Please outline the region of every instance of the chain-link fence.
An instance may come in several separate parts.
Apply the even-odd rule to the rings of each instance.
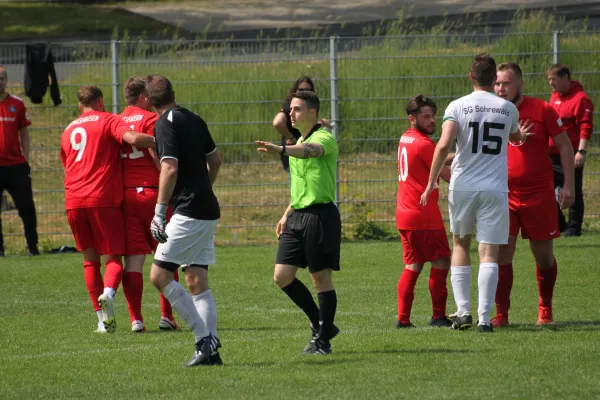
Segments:
[[[398,139],[408,126],[404,110],[407,100],[420,92],[434,98],[441,114],[450,101],[472,91],[467,73],[473,55],[484,50],[491,52],[498,62],[512,61],[520,64],[525,73],[525,94],[548,99],[551,92],[544,73],[554,61],[570,64],[574,79],[580,80],[595,103],[599,105],[600,51],[600,34],[588,32],[551,32],[522,35],[432,35],[418,36],[251,40],[243,41],[132,41],[51,43],[63,104],[55,108],[47,94],[43,105],[32,105],[25,99],[33,124],[30,128],[32,177],[42,245],[70,244],[72,240],[64,212],[63,173],[59,157],[60,136],[66,125],[78,115],[76,91],[82,84],[95,84],[103,90],[107,109],[119,113],[124,107],[122,84],[130,75],[164,74],[173,81],[177,103],[199,113],[206,121],[224,157],[224,163],[215,189],[222,207],[222,218],[217,239],[221,242],[250,242],[274,240],[274,227],[289,201],[289,179],[278,158],[258,155],[253,142],[258,139],[278,141],[279,136],[271,124],[294,80],[301,75],[312,76],[322,103],[321,116],[332,119],[340,151],[337,197],[344,222],[344,236],[359,238],[393,233],[397,176],[396,160]],[[597,177],[600,172],[597,141],[594,137],[585,170],[586,226],[591,229],[599,219],[600,188]],[[23,97],[25,44],[0,44],[0,62],[7,67],[10,93]],[[24,247],[21,222],[10,201],[2,214],[5,239],[9,249],[19,250]],[[446,209],[445,198],[439,206]]]

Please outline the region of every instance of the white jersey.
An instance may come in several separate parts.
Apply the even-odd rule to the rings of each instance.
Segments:
[[[509,134],[518,130],[519,113],[514,104],[486,91],[476,91],[450,103],[445,112],[443,121],[456,121],[459,125],[456,154],[451,167],[451,177],[449,189],[457,191],[495,191],[508,192],[507,146]]]

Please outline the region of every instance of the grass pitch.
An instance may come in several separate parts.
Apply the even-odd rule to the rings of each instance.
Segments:
[[[119,326],[115,335],[93,333],[96,322],[83,281],[80,254],[32,258],[17,256],[0,259],[0,360],[2,399],[33,398],[275,398],[279,399],[314,398],[398,398],[443,399],[487,398],[495,399],[598,398],[600,394],[597,354],[600,350],[600,320],[596,306],[600,273],[595,260],[600,259],[599,234],[591,234],[578,238],[563,238],[555,241],[559,270],[554,306],[556,324],[551,328],[535,328],[537,297],[534,263],[526,242],[519,242],[515,262],[515,281],[512,300],[511,326],[488,335],[427,328],[430,313],[430,300],[427,287],[428,267],[417,284],[412,320],[419,328],[399,331],[394,327],[396,303],[395,285],[401,269],[401,246],[399,242],[347,243],[342,246],[342,271],[334,275],[339,300],[336,322],[343,332],[333,341],[333,355],[325,357],[299,355],[310,336],[307,319],[271,281],[276,246],[217,247],[218,265],[211,269],[211,285],[217,301],[224,367],[183,369],[179,366],[192,355],[192,332],[167,333],[158,331],[158,295],[146,276],[144,311],[148,333],[131,334],[123,295],[119,289],[116,309]],[[450,293],[447,310],[454,311],[453,297]],[[472,291],[473,310],[476,310],[476,291]],[[299,278],[309,283],[306,271]]]

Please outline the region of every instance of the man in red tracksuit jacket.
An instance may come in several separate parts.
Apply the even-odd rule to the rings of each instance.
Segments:
[[[550,104],[558,113],[571,142],[575,153],[575,202],[569,209],[569,219],[568,226],[562,212],[559,207],[559,224],[564,236],[580,236],[584,216],[583,183],[583,170],[586,159],[586,152],[593,130],[593,103],[584,91],[583,86],[577,81],[571,81],[570,71],[567,65],[561,64],[554,64],[547,70],[547,79],[553,90],[550,100]],[[555,146],[550,142],[550,152],[555,172],[555,186],[561,186],[562,176],[562,170],[560,162],[560,156]]]

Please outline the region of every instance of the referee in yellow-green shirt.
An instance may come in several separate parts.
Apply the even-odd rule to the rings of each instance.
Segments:
[[[311,341],[303,350],[303,354],[317,354],[326,355],[332,353],[330,340],[338,334],[339,330],[334,324],[337,302],[337,298],[332,279],[332,271],[339,271],[341,228],[341,221],[339,212],[335,204],[335,191],[338,150],[336,139],[317,122],[320,104],[319,99],[313,91],[301,91],[294,94],[290,107],[291,125],[300,131],[301,137],[295,145],[285,146],[276,145],[268,142],[257,141],[259,152],[286,155],[290,157],[291,192],[291,201],[277,225],[276,232],[279,238],[274,277],[276,283],[308,317],[311,323],[312,335]],[[296,276],[298,268],[308,267],[318,296],[319,308],[316,304],[309,290]]]

